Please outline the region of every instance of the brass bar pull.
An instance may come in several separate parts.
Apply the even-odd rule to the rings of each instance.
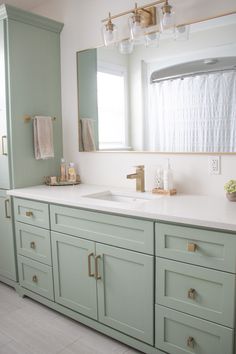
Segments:
[[[3,155],[7,156],[7,152],[5,152],[5,149],[4,138],[6,141],[7,137],[5,134],[4,137],[3,135],[1,139],[2,151],[2,155]]]
[[[187,338],[187,346],[191,348],[194,348],[195,341],[193,337],[192,338],[191,336]]]
[[[187,247],[188,252],[195,252],[197,249],[197,244],[193,243],[189,243],[188,242]]]
[[[7,199],[4,201],[5,209],[5,218],[10,219],[11,217],[8,213],[8,211],[10,207],[10,201],[11,200]]]
[[[197,293],[195,289],[194,288],[190,288],[188,291],[188,298],[191,299],[195,300]]]
[[[35,275],[33,275],[32,280],[34,283],[38,283],[38,277]]]
[[[88,256],[88,273],[89,277],[94,277],[95,275],[96,274],[92,273],[91,268],[91,259],[94,255],[94,253],[90,253]]]
[[[33,212],[31,211],[26,211],[25,215],[28,217],[32,217],[33,216]]]
[[[36,244],[33,240],[31,243],[30,241],[30,248],[32,249],[36,249]]]
[[[97,280],[101,279],[101,275],[98,274],[98,260],[101,259],[101,255],[99,255],[95,257],[95,277]]]

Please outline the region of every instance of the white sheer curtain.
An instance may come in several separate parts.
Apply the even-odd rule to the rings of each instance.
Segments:
[[[158,151],[189,152],[236,152],[236,70],[231,70],[186,77],[150,84],[148,90],[148,114],[146,118],[146,129],[149,137],[145,144],[148,149]]]

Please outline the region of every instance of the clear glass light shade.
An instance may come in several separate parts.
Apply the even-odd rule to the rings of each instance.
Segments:
[[[132,40],[136,40],[140,39],[140,37],[144,36],[144,29],[141,24],[141,16],[139,15],[133,14],[129,19],[130,37]]]
[[[167,12],[162,15],[160,23],[160,28],[161,32],[165,33],[169,33],[171,34],[175,32],[175,15],[173,11],[172,11],[169,13]]]
[[[120,41],[119,44],[119,52],[122,54],[128,54],[132,53],[133,49],[134,49],[134,45],[133,41],[132,41],[128,39],[126,40]]]
[[[177,27],[175,29],[175,40],[180,41],[184,41],[189,39],[189,35],[190,27],[189,25],[185,25]]]
[[[150,33],[145,35],[145,43],[146,47],[157,47],[155,48],[159,47],[160,33],[158,32],[154,32],[156,33]]]
[[[105,47],[106,46],[114,45],[117,42],[118,36],[117,26],[111,23],[108,23],[102,26],[102,34]]]

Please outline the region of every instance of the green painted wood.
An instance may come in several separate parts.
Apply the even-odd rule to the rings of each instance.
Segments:
[[[235,276],[236,275],[205,268],[159,258],[156,258],[156,303],[208,320],[233,328],[235,316]],[[193,288],[196,291],[194,299],[188,297],[188,291]]]
[[[149,221],[145,221],[137,219],[111,215],[78,209],[54,205],[50,205],[51,225],[52,230],[76,236],[83,238],[108,244],[132,250],[149,254],[153,254],[154,250],[153,222]]]
[[[0,188],[6,189],[10,188],[10,184],[9,161],[9,156],[10,152],[8,146],[8,134],[7,130],[6,111],[6,94],[5,71],[5,46],[4,29],[4,25],[3,21],[0,21],[0,79],[1,77],[0,84],[0,172],[1,170],[0,177]]]
[[[16,222],[15,227],[16,238],[17,248],[17,253],[23,256],[30,258],[48,265],[52,265],[51,254],[51,246],[50,231],[40,228],[25,224]]]
[[[89,276],[88,271],[88,260],[91,253],[95,254],[95,246],[93,242],[53,232],[51,233],[52,240],[52,245],[53,265],[54,275],[55,301],[73,310],[92,318],[97,319],[97,300],[96,281],[94,277]],[[91,265],[92,271],[94,274],[94,257],[91,257]]]
[[[11,202],[9,197],[7,197],[5,191],[0,190],[0,275],[5,278],[14,281],[18,280],[17,279],[16,269],[15,248],[13,230],[12,221]],[[9,216],[10,218],[6,217]]]
[[[185,354],[189,353],[204,354],[233,354],[233,342],[234,330],[203,320],[160,306],[156,305],[156,346],[160,349],[170,354]],[[191,336],[193,339],[194,348],[192,348],[187,345],[187,341]]]
[[[18,262],[19,282],[21,286],[51,300],[54,300],[53,280],[52,269],[50,266],[43,264],[22,256],[18,255]],[[36,277],[36,281],[34,281],[34,277]]]
[[[233,273],[236,273],[236,256],[235,252],[236,246],[236,239],[235,234],[225,233],[224,232],[207,230],[190,227],[160,223],[156,223],[155,227],[156,243],[156,255],[158,256],[207,267],[221,270]],[[188,252],[187,247],[189,243],[194,243],[198,246],[195,252]]]
[[[63,27],[63,24],[54,20],[49,19],[33,13],[27,12],[21,9],[12,6],[7,4],[2,4],[0,7],[0,20],[8,18],[14,20],[42,28],[46,30],[58,33],[60,33]]]
[[[49,229],[49,209],[48,204],[36,201],[27,200],[27,199],[14,198],[14,212],[15,220],[24,223],[40,227],[47,229]],[[30,212],[33,214],[29,216],[27,216],[26,212]]]
[[[154,258],[155,257],[100,244],[96,243],[96,255],[102,258],[98,260],[99,270],[98,272],[101,277],[97,282],[98,292],[98,317],[99,321],[113,328],[149,344],[153,345],[154,337],[153,333],[154,309],[154,288],[153,284],[154,270]]]
[[[57,175],[59,172],[59,165],[62,154],[62,126],[61,122],[60,67],[60,42],[59,33],[52,32],[27,23],[8,18],[6,21],[6,29],[5,33],[7,45],[7,56],[8,106],[8,121],[10,129],[9,141],[11,152],[12,187],[16,188],[20,187],[41,184],[45,175]],[[34,155],[32,122],[26,124],[23,119],[25,113],[31,116],[40,115],[45,115],[57,118],[53,123],[54,146],[55,156],[53,159],[43,160],[35,160]]]

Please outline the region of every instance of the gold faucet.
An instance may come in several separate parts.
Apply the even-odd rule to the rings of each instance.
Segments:
[[[143,192],[145,191],[144,171],[144,165],[138,165],[140,166],[136,166],[136,173],[130,174],[127,175],[127,178],[130,179],[136,179],[136,191]]]

